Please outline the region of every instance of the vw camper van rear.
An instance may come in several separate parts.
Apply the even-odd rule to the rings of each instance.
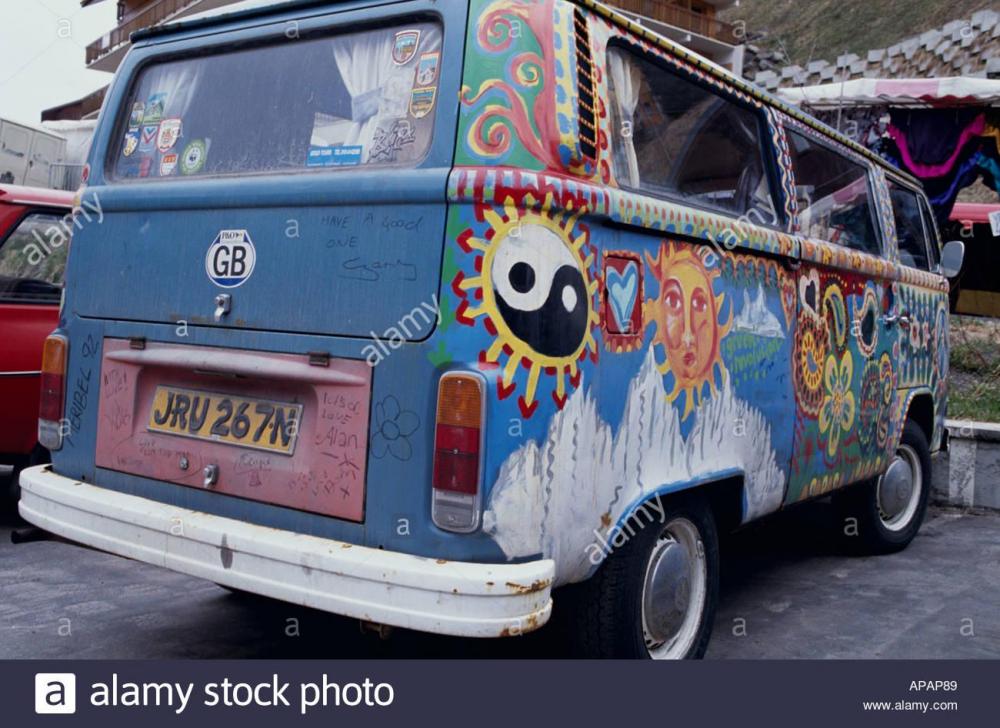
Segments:
[[[947,289],[936,230],[920,185],[808,117],[591,0],[409,0],[402,2],[293,2],[243,9],[138,33],[107,95],[79,202],[100,202],[104,221],[80,226],[71,244],[61,325],[46,343],[39,433],[54,462],[23,473],[21,514],[40,527],[84,544],[240,589],[372,622],[471,638],[518,635],[545,625],[555,604],[574,616],[575,634],[587,655],[697,658],[707,649],[718,590],[718,534],[804,500],[832,494],[858,525],[858,546],[877,553],[901,549],[916,535],[927,504],[930,453],[942,444],[947,364]]]

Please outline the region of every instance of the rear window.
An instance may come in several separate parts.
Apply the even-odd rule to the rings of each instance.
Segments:
[[[302,171],[370,166],[414,166],[423,158],[430,144],[441,66],[441,29],[435,23],[423,22],[320,38],[291,40],[273,45],[220,54],[152,64],[141,70],[122,113],[121,131],[111,152],[113,177],[122,180]]]

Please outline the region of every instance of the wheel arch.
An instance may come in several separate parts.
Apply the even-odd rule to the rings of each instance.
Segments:
[[[902,433],[902,427],[907,420],[912,420],[921,428],[929,444],[933,442],[935,423],[935,409],[934,398],[930,390],[923,388],[908,391],[902,410],[903,416],[900,422],[900,428],[898,440]]]
[[[616,522],[609,527],[607,535],[609,545],[613,535],[622,532],[629,534],[646,525],[662,511],[666,504],[675,499],[698,496],[705,498],[716,524],[716,531],[721,534],[733,530],[742,524],[747,508],[745,493],[745,475],[741,469],[730,469],[725,471],[709,474],[686,481],[665,484],[653,490],[643,493],[627,506],[623,510]],[[611,551],[610,547],[599,562],[593,565],[585,580],[592,577]]]

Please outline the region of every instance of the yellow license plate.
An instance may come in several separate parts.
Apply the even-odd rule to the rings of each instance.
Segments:
[[[294,453],[302,412],[302,405],[285,403],[160,385],[156,388],[149,417],[148,430],[197,439],[224,443],[290,455]]]

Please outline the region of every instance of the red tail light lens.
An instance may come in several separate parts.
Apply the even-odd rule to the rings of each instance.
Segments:
[[[61,447],[63,438],[62,423],[64,409],[65,382],[68,340],[61,334],[52,334],[44,342],[40,382],[39,423],[38,435],[40,444],[50,450],[56,450]]]
[[[456,372],[443,375],[439,384],[432,483],[433,487],[432,516],[434,523],[442,529],[459,532],[470,532],[479,526],[482,453],[482,439],[484,423],[484,381],[477,374]]]

